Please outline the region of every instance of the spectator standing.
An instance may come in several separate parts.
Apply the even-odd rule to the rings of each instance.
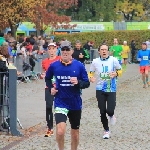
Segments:
[[[72,55],[72,59],[73,58],[79,61],[83,64],[86,62],[84,61],[89,59],[89,55],[87,51],[88,50],[86,50],[81,47],[82,45],[80,41],[78,40],[77,39],[76,44]]]
[[[132,40],[131,43],[131,56],[132,54],[131,59],[131,63],[134,63],[134,58],[136,53],[136,49],[135,40]]]

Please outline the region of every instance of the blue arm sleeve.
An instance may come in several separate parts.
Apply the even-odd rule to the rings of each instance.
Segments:
[[[140,56],[140,51],[138,51],[137,56],[137,61],[138,59],[138,58],[142,58]]]
[[[53,66],[51,65],[48,69],[46,73],[45,79],[46,85],[50,90],[53,86],[52,84],[53,72]]]
[[[84,66],[84,65],[81,64],[80,71],[81,71],[79,81],[78,79],[78,84],[74,86],[78,86],[80,89],[84,89],[89,87],[90,86],[90,82],[89,81],[87,72]]]

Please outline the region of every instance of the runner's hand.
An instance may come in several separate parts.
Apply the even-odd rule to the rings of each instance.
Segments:
[[[96,80],[96,78],[95,77],[91,77],[90,80],[90,82],[94,83]]]
[[[59,91],[55,89],[56,88],[51,88],[51,95],[54,95]]]
[[[110,78],[113,78],[117,76],[117,73],[113,71],[114,72],[110,72],[109,74]]]
[[[75,85],[75,84],[79,84],[78,83],[77,77],[71,77],[70,80],[71,83]]]

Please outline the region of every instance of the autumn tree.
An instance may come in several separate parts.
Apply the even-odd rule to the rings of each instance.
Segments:
[[[122,20],[122,19],[126,21],[130,21],[134,20],[141,21],[147,20],[150,13],[150,0],[117,0],[116,4],[114,8],[115,8],[115,12],[118,14],[118,20]]]
[[[36,28],[40,28],[42,30],[46,26],[51,25],[55,27],[57,27],[59,22],[61,23],[65,21],[66,21],[66,25],[70,20],[68,17],[56,15],[59,10],[67,9],[71,6],[76,4],[76,0],[36,0],[38,1],[32,0],[25,0],[27,1],[21,0],[1,0],[0,7],[0,29],[5,29],[3,28],[9,27],[11,28],[11,32],[14,37],[19,24],[25,21],[30,21],[36,24]],[[62,28],[64,26],[63,24]]]
[[[71,22],[71,17],[61,14],[59,13],[69,8],[74,5],[74,7],[77,3],[77,0],[47,0],[47,1],[46,5],[38,5],[35,7],[34,14],[35,17],[34,18],[30,18],[31,20],[31,22],[35,23],[35,28],[41,31],[41,33],[46,30],[48,26],[52,26],[51,27],[56,29],[61,28],[67,29],[68,28],[72,28],[76,25],[70,25],[69,22]]]

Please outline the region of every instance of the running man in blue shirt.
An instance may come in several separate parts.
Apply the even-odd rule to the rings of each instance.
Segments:
[[[144,86],[143,84],[143,88],[146,88],[146,83],[149,87],[150,85],[150,83],[148,77],[149,68],[150,66],[149,67],[150,56],[150,52],[148,49],[147,51],[147,46],[146,42],[143,42],[142,45],[142,49],[138,51],[137,58],[138,61],[140,61],[140,72],[142,75],[142,79]]]
[[[65,41],[61,43],[61,59],[51,64],[47,71],[45,79],[46,83],[46,85],[49,89],[50,90],[52,95],[55,95],[54,103],[54,107],[56,126],[56,139],[58,144],[59,150],[64,150],[64,139],[66,128],[66,122],[68,116],[69,120],[69,121],[71,125],[71,150],[77,150],[77,147],[79,143],[79,131],[81,115],[82,104],[82,100],[80,96],[80,89],[89,88],[90,84],[86,70],[83,64],[76,60],[72,58],[71,44],[67,41]],[[55,84],[52,84],[51,78],[55,77]]]

